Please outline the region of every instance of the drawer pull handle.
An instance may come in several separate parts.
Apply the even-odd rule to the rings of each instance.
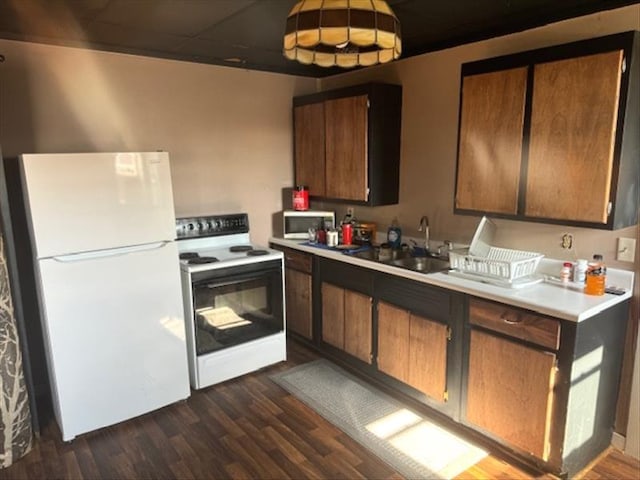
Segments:
[[[505,313],[501,317],[501,318],[505,323],[513,325],[522,323],[522,319],[519,315],[514,317],[510,316]]]

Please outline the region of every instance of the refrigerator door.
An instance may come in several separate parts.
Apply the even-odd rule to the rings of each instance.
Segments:
[[[43,324],[55,414],[65,442],[78,435],[140,415],[188,397],[190,393],[178,257],[175,241],[129,252],[126,248],[113,254],[92,257],[85,255],[38,260]]]
[[[143,244],[175,238],[175,216],[168,154],[164,152],[139,153],[30,154],[21,155],[22,180],[27,214],[30,218],[30,229],[37,258],[46,258],[58,255]]]

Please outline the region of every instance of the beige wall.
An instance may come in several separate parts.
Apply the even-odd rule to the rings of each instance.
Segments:
[[[7,58],[0,66],[0,142],[5,156],[36,152],[107,151],[126,150],[167,150],[171,155],[176,215],[249,212],[254,241],[265,243],[271,234],[271,215],[282,208],[281,189],[292,185],[292,132],[291,100],[293,96],[314,91],[317,83],[313,79],[230,68],[118,54],[0,40],[0,52]]]
[[[378,231],[385,230],[393,218],[397,217],[406,235],[418,237],[417,226],[422,215],[428,215],[430,219],[432,238],[469,243],[478,223],[478,217],[453,214],[459,100],[460,68],[462,63],[531,49],[640,28],[640,5],[629,7],[553,24],[511,35],[410,58],[385,65],[331,77],[321,81],[322,90],[326,90],[369,81],[382,81],[403,84],[402,144],[401,151],[400,203],[394,206],[371,208],[355,207],[356,217],[378,222]],[[497,220],[500,245],[507,247],[540,252],[555,258],[590,258],[595,253],[602,253],[608,265],[629,270],[638,268],[638,264],[615,262],[616,239],[621,236],[636,238],[638,234],[636,226],[609,233],[599,230],[502,220]],[[569,253],[560,248],[561,237],[564,232],[573,233],[575,249]],[[342,215],[345,207],[334,205]]]

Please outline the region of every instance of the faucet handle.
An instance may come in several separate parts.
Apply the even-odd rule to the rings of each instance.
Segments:
[[[445,249],[444,252],[445,255],[449,255],[448,254],[453,248],[453,242],[449,240],[444,240],[444,242],[442,245],[438,246],[438,255],[441,256],[443,255],[443,249]]]

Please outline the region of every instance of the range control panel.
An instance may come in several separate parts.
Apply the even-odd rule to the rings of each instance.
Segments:
[[[248,216],[245,212],[240,214],[216,215],[208,216],[188,217],[176,219],[176,235],[178,239],[238,234],[249,232],[249,225]]]

